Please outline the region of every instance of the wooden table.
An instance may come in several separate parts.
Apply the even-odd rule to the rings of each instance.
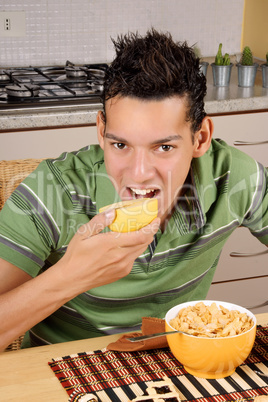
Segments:
[[[64,389],[47,363],[54,358],[77,353],[90,351],[104,348],[111,342],[117,339],[120,335],[112,335],[103,337],[70,342],[20,350],[16,351],[0,353],[0,401],[6,402],[10,401],[41,402],[68,402],[68,397],[67,393]],[[268,312],[256,315],[258,324],[263,325],[268,325]]]

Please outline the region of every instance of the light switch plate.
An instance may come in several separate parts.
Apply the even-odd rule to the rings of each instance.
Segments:
[[[26,35],[25,11],[0,11],[0,37],[22,37]]]

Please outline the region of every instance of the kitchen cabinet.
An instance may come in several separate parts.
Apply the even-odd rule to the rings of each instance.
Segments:
[[[214,138],[220,138],[227,142],[227,143],[248,154],[267,167],[268,165],[268,111],[263,111],[265,112],[236,114],[217,116],[212,116],[214,124]],[[245,146],[239,142],[246,142]]]
[[[43,129],[23,131],[0,133],[0,160],[8,160],[30,158],[43,158],[56,157],[65,151],[75,151],[87,145],[98,143],[96,125],[92,125],[90,126],[84,126],[67,128]]]
[[[223,249],[220,259],[218,267],[208,294],[206,299],[214,299],[232,302],[248,308],[254,313],[266,312],[268,308],[268,254],[246,257],[236,257],[229,255],[233,252],[253,254],[263,252],[266,248],[255,237],[251,235],[248,229],[242,227],[235,230],[226,243]],[[213,116],[214,124],[214,137],[223,139],[229,144],[234,146],[247,153],[265,166],[268,166],[268,112],[241,114],[218,116]],[[254,144],[248,145],[240,145],[240,141]]]

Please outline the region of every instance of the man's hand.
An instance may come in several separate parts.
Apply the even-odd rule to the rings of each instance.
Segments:
[[[113,282],[127,275],[131,270],[134,261],[147,247],[152,242],[154,234],[158,231],[160,219],[156,219],[149,225],[139,231],[121,234],[113,232],[101,233],[103,229],[114,220],[114,211],[108,211],[94,217],[91,221],[79,229],[71,241],[63,258],[50,268],[33,279],[27,274],[23,272],[19,274],[20,270],[12,264],[0,259],[0,277],[5,283],[2,287],[2,295],[0,295],[0,319],[1,323],[0,334],[0,350],[4,350],[7,345],[21,334],[44,319],[68,301],[84,291]],[[13,273],[12,280],[4,281],[9,272]]]
[[[88,223],[80,227],[69,244],[65,255],[56,265],[60,268],[62,277],[61,281],[66,282],[66,286],[70,287],[70,292],[74,292],[71,297],[88,290],[97,287],[113,282],[129,274],[132,268],[134,260],[145,251],[147,247],[153,240],[154,235],[157,231],[161,220],[157,217],[153,222],[140,230],[127,233],[121,233],[113,232],[101,233],[101,231],[113,221],[115,212],[114,210],[107,211],[97,215]]]

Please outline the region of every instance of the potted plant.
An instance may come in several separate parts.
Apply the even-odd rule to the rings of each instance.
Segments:
[[[193,48],[194,52],[196,57],[198,57],[200,61],[199,62],[199,66],[200,70],[206,78],[207,72],[207,70],[209,63],[205,61],[201,60],[201,52],[198,46],[196,44]]]
[[[241,59],[239,63],[237,63],[238,73],[238,86],[243,87],[250,87],[254,86],[255,82],[256,75],[258,67],[258,63],[254,63],[253,55],[251,50],[249,46],[245,46],[242,53]]]
[[[266,63],[265,63],[261,65],[262,69],[262,83],[264,88],[268,88],[268,51],[266,54]]]
[[[205,78],[207,74],[207,70],[209,63],[205,61],[200,61],[200,71],[204,74]]]
[[[230,62],[230,59],[229,54],[225,53],[223,57],[222,52],[222,43],[219,44],[217,55],[216,53],[214,64],[213,62],[211,65],[212,66],[213,80],[214,86],[228,86],[230,82],[232,66],[234,65]]]

